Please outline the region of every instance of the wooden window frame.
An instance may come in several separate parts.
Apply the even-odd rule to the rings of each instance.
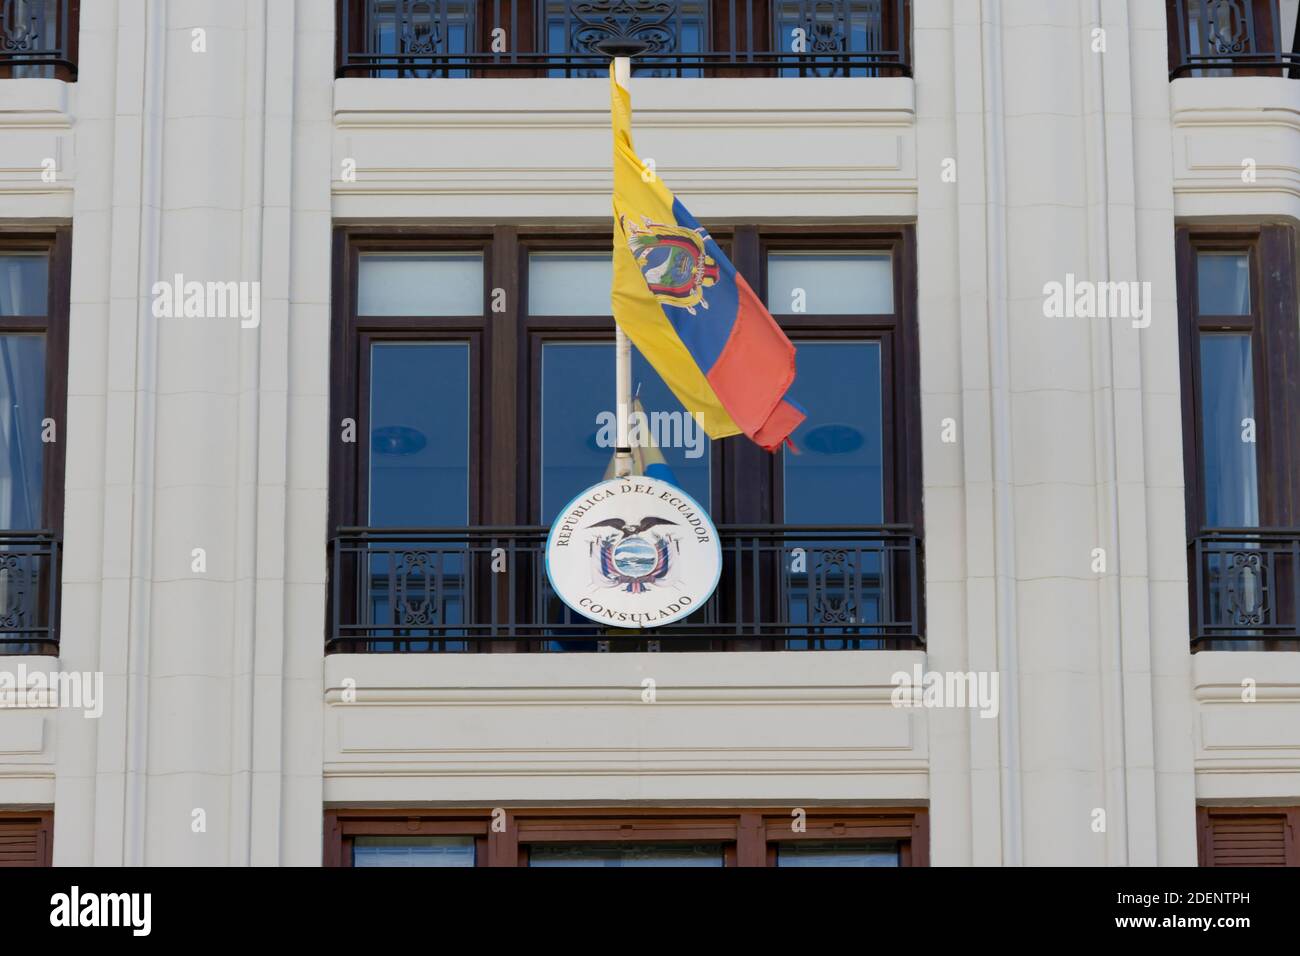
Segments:
[[[528,316],[528,257],[531,252],[604,252],[610,248],[607,223],[552,226],[436,227],[339,226],[335,231],[331,373],[331,430],[348,416],[357,422],[358,435],[365,432],[359,335],[380,335],[397,340],[471,339],[479,344],[471,372],[471,407],[478,416],[471,430],[470,524],[524,525],[540,521],[540,357],[543,344],[553,341],[613,341],[611,316]],[[884,251],[892,256],[895,308],[890,315],[781,315],[777,321],[792,338],[856,338],[882,340],[882,384],[886,458],[893,464],[886,476],[885,523],[909,524],[922,536],[919,360],[916,306],[915,234],[912,226],[720,226],[713,238],[729,253],[739,273],[766,300],[766,252],[790,249]],[[484,255],[485,315],[468,319],[432,316],[379,318],[356,315],[357,258],[363,252],[477,251]],[[780,460],[745,441],[712,448],[711,481],[715,518],[720,523],[780,524]],[[330,526],[364,524],[363,442],[331,442]],[[504,312],[492,313],[492,290],[504,289]]]
[[[48,278],[46,312],[44,316],[0,317],[0,334],[31,333],[44,335],[46,352],[44,416],[56,423],[56,441],[44,443],[42,467],[42,528],[29,530],[52,530],[61,541],[65,495],[66,417],[68,386],[68,333],[69,325],[71,228],[65,225],[38,232],[0,232],[0,254],[39,252],[48,256]]]
[[[27,811],[0,811],[0,839],[8,833],[30,831],[35,837],[35,859],[31,866],[38,867],[52,867],[53,820],[54,814],[52,809],[38,809]],[[0,867],[27,867],[26,863],[7,863],[0,860]]]
[[[325,812],[323,860],[325,866],[351,867],[353,842],[356,836],[431,836],[474,835],[476,850],[475,866],[527,867],[529,846],[547,843],[721,843],[725,866],[765,867],[775,865],[777,844],[799,840],[833,841],[898,840],[901,866],[929,866],[928,808],[916,806],[890,808],[805,807],[803,819],[807,829],[795,831],[795,807],[773,807],[539,808],[369,809],[327,808]]]
[[[1185,492],[1185,527],[1188,543],[1205,532],[1204,452],[1200,400],[1202,385],[1200,343],[1202,334],[1242,332],[1251,337],[1260,529],[1300,526],[1300,389],[1294,384],[1300,374],[1300,325],[1297,321],[1297,230],[1290,225],[1258,224],[1237,226],[1178,225],[1176,232],[1176,259]],[[1247,253],[1249,265],[1250,311],[1244,316],[1200,315],[1198,292],[1198,257],[1201,252]],[[1195,556],[1189,547],[1189,610],[1195,622],[1197,605]],[[1197,645],[1196,650],[1232,649],[1233,641],[1206,640]],[[1266,650],[1295,650],[1294,640],[1264,640]]]
[[[368,347],[375,342],[459,342],[469,346],[469,472],[467,512],[469,525],[484,523],[485,476],[481,467],[486,410],[493,407],[484,387],[491,344],[489,314],[492,286],[492,231],[472,228],[441,230],[436,236],[405,228],[351,229],[341,227],[335,230],[331,338],[331,432],[337,437],[345,417],[355,421],[357,437],[368,434]],[[484,265],[484,314],[479,316],[362,316],[357,313],[358,260],[362,254],[438,252],[482,253]],[[331,527],[368,524],[368,441],[343,442],[331,440],[329,513]],[[417,245],[408,236],[414,231],[421,235]]]
[[[567,341],[613,342],[612,316],[532,316],[528,314],[528,262],[532,252],[607,252],[611,246],[608,222],[551,225],[337,226],[334,233],[332,300],[329,529],[367,524],[365,467],[369,443],[338,441],[343,419],[354,420],[358,436],[368,434],[364,363],[368,336],[394,340],[450,340],[471,342],[469,526],[515,526],[541,523],[541,356],[545,343]],[[880,340],[882,347],[882,416],[885,460],[883,524],[908,525],[923,540],[919,347],[916,299],[915,231],[913,226],[722,224],[711,235],[729,255],[741,276],[766,301],[766,253],[783,250],[884,252],[892,256],[894,305],[891,313],[876,315],[781,315],[776,320],[792,338]],[[484,256],[484,315],[472,317],[407,316],[379,317],[357,315],[358,259],[363,253],[471,251]],[[717,524],[781,524],[782,460],[747,441],[710,443],[710,510]],[[540,651],[542,640],[477,642],[475,652]],[[726,640],[720,650],[774,649],[781,639]],[[925,633],[924,600],[918,601],[918,631]]]
[[[1283,853],[1286,867],[1300,867],[1300,806],[1282,807],[1219,807],[1197,806],[1198,865],[1202,867],[1213,867],[1215,830],[1215,821],[1245,818],[1280,817],[1283,825]]]
[[[13,531],[49,532],[53,537],[48,574],[42,576],[36,601],[38,612],[48,615],[46,640],[0,641],[6,652],[33,656],[55,656],[58,652],[62,545],[64,524],[66,466],[70,285],[71,226],[61,225],[38,230],[0,231],[0,253],[39,253],[47,256],[47,281],[45,314],[41,316],[0,316],[0,334],[41,334],[45,337],[44,418],[52,419],[55,426],[55,441],[43,442],[42,467],[41,513],[39,527]]]

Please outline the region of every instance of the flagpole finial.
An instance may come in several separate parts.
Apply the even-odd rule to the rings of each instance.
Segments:
[[[646,41],[630,37],[618,37],[604,40],[595,44],[595,48],[604,55],[611,57],[634,57],[644,53],[651,45]]]

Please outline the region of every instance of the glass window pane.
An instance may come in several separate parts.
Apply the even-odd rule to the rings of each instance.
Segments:
[[[789,394],[808,414],[792,436],[800,454],[783,451],[785,521],[790,524],[879,524],[884,522],[881,345],[873,341],[802,342],[797,342],[797,375]]]
[[[464,343],[394,342],[374,344],[371,349],[369,524],[375,527],[417,527],[464,526],[468,520],[469,454],[469,346]]]
[[[804,313],[816,315],[867,314],[892,314],[894,310],[892,259],[888,253],[846,251],[833,253],[821,252],[772,252],[767,257],[767,305],[774,315]]]
[[[358,314],[373,316],[423,315],[428,316],[481,316],[484,312],[483,256],[479,253],[458,253],[427,254],[367,254],[359,257],[358,294]]]
[[[1254,420],[1254,395],[1251,338],[1243,334],[1205,334],[1200,338],[1202,439],[1204,462],[1205,524],[1210,527],[1235,528],[1257,527],[1259,522],[1258,486],[1255,443],[1243,439],[1249,436],[1244,419]]]
[[[475,845],[473,836],[448,836],[444,837],[426,836],[358,836],[353,839],[353,867],[473,867],[475,863]]]
[[[612,259],[610,253],[531,253],[529,259],[528,292],[528,312],[534,316],[611,316]]]
[[[45,316],[47,308],[48,259],[45,254],[38,253],[0,254],[0,316]]]
[[[33,530],[42,528],[44,447],[41,438],[45,389],[45,336],[40,334],[0,334],[0,438],[4,451],[0,458],[0,530]]]
[[[529,865],[533,867],[723,867],[723,856],[721,844],[538,844],[531,847],[529,853]]]
[[[900,867],[899,849],[896,843],[873,841],[791,841],[778,844],[777,863],[778,867]]]
[[[1244,253],[1199,253],[1197,259],[1198,308],[1200,315],[1247,315],[1251,312],[1249,273],[1249,254]]]
[[[613,344],[551,342],[543,346],[541,396],[542,405],[541,492],[542,522],[549,523],[578,492],[604,479],[613,457],[615,440],[613,421],[615,380]],[[680,403],[645,359],[633,348],[632,383],[645,414],[640,433],[657,444],[668,472],[658,474],[679,486],[707,508],[709,504],[710,444],[699,423],[682,409]],[[648,463],[655,460],[654,450],[642,449],[641,456]],[[652,466],[651,475],[660,470]]]

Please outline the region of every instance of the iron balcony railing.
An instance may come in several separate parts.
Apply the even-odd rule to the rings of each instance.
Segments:
[[[330,544],[330,620],[327,639],[328,652],[393,652],[679,650],[808,650],[911,648],[922,644],[920,540],[908,526],[733,526],[719,527],[724,566],[716,594],[691,617],[656,630],[615,630],[577,615],[558,599],[546,578],[544,552],[547,529],[539,526],[444,529],[341,528]]]
[[[911,75],[908,50],[910,0],[529,0],[339,0],[339,76],[460,78],[493,75],[568,77],[596,77],[608,70],[606,43],[636,41],[646,48],[632,63],[637,75],[682,77],[763,75],[780,76],[856,76]]]
[[[0,654],[57,654],[58,646],[59,571],[60,543],[52,531],[0,531]]]
[[[1296,617],[1300,602],[1300,529],[1207,529],[1191,542],[1193,585],[1193,645],[1211,641],[1294,641],[1300,638],[1300,618]]]
[[[80,0],[0,0],[0,78],[48,78],[75,79],[77,70],[76,63],[77,26]]]
[[[1300,59],[1297,55],[1297,45],[1300,35],[1296,24],[1287,25],[1282,18],[1278,0],[1168,0],[1170,43],[1170,77],[1195,76],[1266,75],[1300,78]]]

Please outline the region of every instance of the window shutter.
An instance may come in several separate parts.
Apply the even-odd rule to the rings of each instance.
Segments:
[[[0,814],[0,867],[41,867],[51,865],[50,856],[52,813],[32,813],[28,814]]]
[[[1233,867],[1300,866],[1300,851],[1296,844],[1295,830],[1300,808],[1203,808],[1197,809],[1200,820],[1200,862],[1202,866]]]

